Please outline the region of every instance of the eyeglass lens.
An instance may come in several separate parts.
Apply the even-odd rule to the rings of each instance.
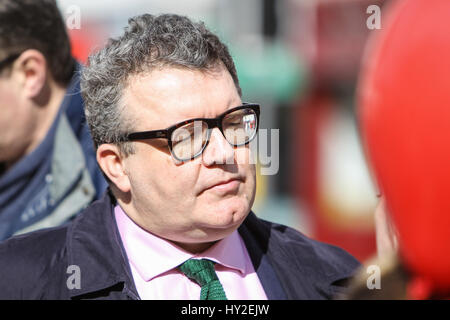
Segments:
[[[203,121],[194,121],[178,128],[174,130],[171,136],[172,146],[172,154],[178,159],[183,161],[191,159],[201,153],[205,147],[209,139],[208,124]],[[247,144],[255,137],[257,130],[257,117],[254,111],[249,108],[236,110],[224,116],[221,123],[224,136],[229,143],[234,146],[239,146]]]

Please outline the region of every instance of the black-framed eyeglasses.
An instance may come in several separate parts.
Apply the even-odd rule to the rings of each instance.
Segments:
[[[15,61],[21,54],[22,53],[16,53],[18,54],[13,54],[0,61],[0,71],[5,67]]]
[[[193,159],[202,154],[209,141],[212,129],[217,127],[222,133],[226,140],[233,146],[237,147],[245,145],[252,141],[255,137],[257,133],[259,124],[260,105],[252,103],[245,103],[241,106],[235,107],[227,111],[215,118],[200,118],[190,119],[176,124],[166,129],[130,133],[124,136],[119,140],[122,142],[163,138],[168,140],[169,149],[172,155],[176,160],[183,161],[188,161]]]

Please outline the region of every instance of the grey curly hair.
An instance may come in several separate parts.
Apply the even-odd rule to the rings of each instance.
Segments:
[[[220,41],[218,37],[207,29],[202,22],[196,23],[183,16],[168,14],[156,16],[145,14],[130,19],[123,35],[115,39],[110,39],[104,48],[89,57],[88,64],[83,70],[81,76],[81,85],[82,93],[85,103],[85,114],[91,133],[96,148],[103,143],[113,143],[119,146],[120,151],[126,156],[134,152],[132,142],[119,142],[122,136],[132,130],[132,122],[124,114],[125,107],[121,102],[121,98],[130,76],[150,71],[156,68],[167,67],[179,67],[204,71],[213,70],[223,66],[228,70],[240,95],[241,91],[234,63],[226,45]]]

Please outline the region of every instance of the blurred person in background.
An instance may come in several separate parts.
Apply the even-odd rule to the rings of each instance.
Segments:
[[[448,75],[450,71],[450,2],[446,0],[427,2],[419,0],[395,1],[388,14],[382,30],[369,45],[360,80],[358,114],[362,139],[368,159],[383,196],[375,214],[377,229],[377,239],[379,259],[366,263],[380,266],[380,289],[370,289],[367,285],[367,273],[364,269],[352,285],[348,299],[448,299],[450,295],[450,203],[448,194],[450,187],[450,83]]]
[[[79,66],[71,55],[71,48],[64,22],[55,2],[51,0],[0,0],[0,102],[1,106],[0,119],[0,239],[5,239],[13,235],[47,227],[58,226],[71,219],[104,191],[107,185],[96,162],[92,141],[84,117],[83,102],[80,94],[79,79]]]
[[[186,17],[175,15],[154,16],[146,14],[130,19],[125,31],[120,37],[110,40],[105,48],[91,56],[82,76],[82,91],[86,106],[86,115],[96,147],[99,165],[109,180],[110,189],[102,199],[93,203],[69,225],[13,238],[0,245],[0,298],[45,299],[91,298],[120,299],[328,299],[345,289],[346,283],[360,263],[340,248],[312,240],[291,228],[259,219],[251,210],[255,196],[256,171],[249,145],[258,132],[260,109],[258,104],[243,102],[235,66],[227,47],[201,23],[195,23]]]

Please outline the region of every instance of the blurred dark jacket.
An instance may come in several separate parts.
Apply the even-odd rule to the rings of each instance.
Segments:
[[[99,198],[106,188],[107,184],[97,164],[92,140],[85,120],[83,103],[80,93],[79,65],[67,89],[65,97],[61,104],[59,111],[45,138],[36,149],[18,162],[0,177],[0,241],[14,235],[48,227],[58,226],[68,221],[93,201]]]
[[[102,199],[93,203],[69,225],[35,232],[11,238],[0,244],[0,299],[140,299],[134,284],[127,256],[123,246],[114,216],[115,199],[108,191]],[[251,259],[268,299],[329,299],[345,290],[346,282],[360,265],[353,257],[339,248],[312,240],[291,228],[262,220],[251,212],[238,230],[245,243]]]

